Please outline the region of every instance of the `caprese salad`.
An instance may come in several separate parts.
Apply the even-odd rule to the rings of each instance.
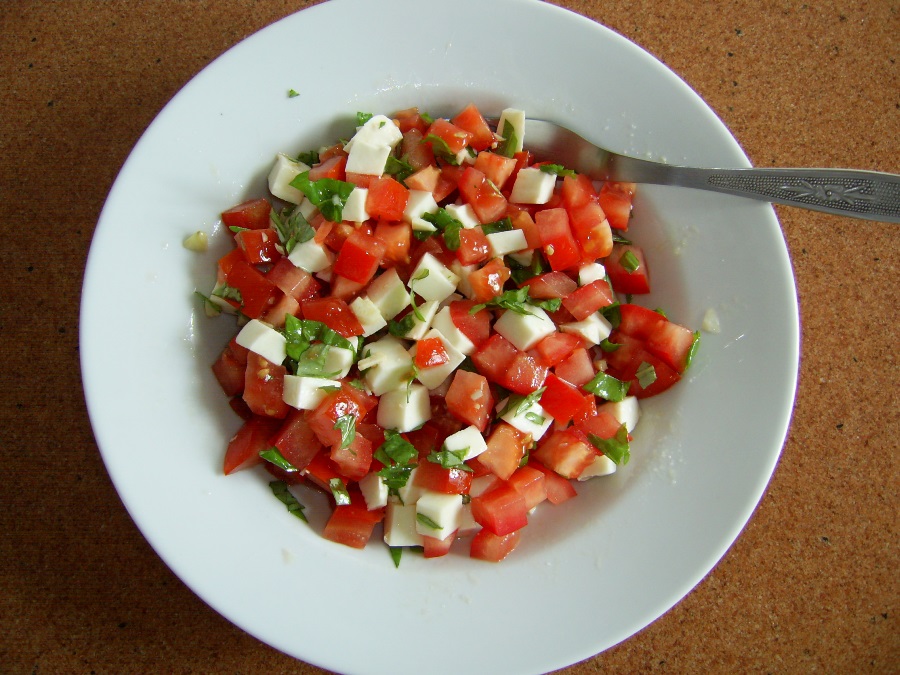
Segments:
[[[698,344],[698,334],[631,300],[651,289],[644,252],[627,239],[635,185],[597,182],[528,151],[522,110],[506,109],[494,129],[475,105],[468,105],[452,118],[433,117],[415,107],[392,114],[359,114],[353,136],[299,156],[278,153],[268,177],[269,195],[238,204],[220,214],[235,247],[218,261],[217,282],[203,302],[209,315],[236,314],[238,330],[211,368],[242,425],[225,450],[224,474],[261,464],[268,471],[274,494],[302,519],[304,510],[290,486],[306,482],[328,493],[333,507],[322,534],[335,542],[362,549],[378,529],[398,565],[402,550],[416,547],[427,557],[444,556],[460,537],[473,558],[499,562],[516,547],[533,509],[545,501],[555,505],[576,496],[575,482],[612,473],[627,463],[641,399],[661,393],[680,380]]]

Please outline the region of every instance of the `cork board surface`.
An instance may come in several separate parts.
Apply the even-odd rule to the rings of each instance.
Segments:
[[[0,475],[0,673],[321,673],[258,642],[212,611],[175,577],[150,548],[122,507],[96,449],[81,391],[78,357],[78,310],[81,281],[91,236],[110,185],[135,142],[162,107],[192,76],[238,40],[312,2],[279,0],[164,1],[19,0],[0,3],[0,202],[4,219],[0,271]],[[773,480],[748,526],[719,564],[681,603],[641,632],[603,654],[559,672],[573,675],[603,672],[896,672],[900,661],[898,610],[898,417],[898,227],[778,207],[797,281],[802,325],[800,382],[792,426]],[[627,36],[673,69],[711,105],[758,166],[842,166],[900,173],[900,4],[889,0],[844,2],[632,0],[620,2],[557,2]]]

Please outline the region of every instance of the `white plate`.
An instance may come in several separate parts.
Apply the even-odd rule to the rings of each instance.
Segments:
[[[786,434],[796,383],[799,327],[795,291],[785,243],[771,206],[678,189],[644,187],[636,204],[633,235],[649,253],[656,289],[646,305],[665,307],[672,319],[696,327],[709,307],[721,316],[722,334],[705,336],[697,361],[683,384],[647,404],[629,465],[613,477],[578,486],[582,495],[559,507],[541,509],[512,557],[495,566],[456,555],[431,561],[408,555],[397,570],[377,541],[361,552],[330,543],[295,518],[271,495],[262,471],[221,476],[222,450],[238,424],[208,369],[231,333],[232,321],[205,319],[191,292],[210,289],[216,257],[228,248],[222,232],[208,254],[190,253],[180,243],[193,230],[216,231],[220,210],[265,190],[264,177],[277,151],[300,152],[350,132],[355,111],[388,112],[414,105],[445,115],[473,100],[489,113],[510,105],[563,123],[614,148],[700,165],[749,166],[737,143],[709,108],[679,78],[634,44],[581,16],[532,0],[457,0],[452,4],[414,0],[334,0],[285,18],[234,47],[201,72],[165,108],[137,144],[112,189],[94,236],[85,278],[81,322],[81,350],[86,398],[103,459],[127,509],[159,555],[206,602],[240,627],[287,654],[344,673],[457,672],[462,648],[468,669],[493,673],[543,673],[589,657],[629,637],[678,602],[717,562],[745,525],[771,476]]]

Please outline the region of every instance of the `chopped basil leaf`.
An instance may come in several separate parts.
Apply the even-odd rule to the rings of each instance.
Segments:
[[[414,238],[418,241],[423,241],[427,239],[436,234],[436,231],[429,230],[425,230],[413,229],[412,232]]]
[[[208,297],[198,291],[195,291],[195,295],[203,300],[204,311],[207,317],[211,317],[218,316],[223,310],[222,306],[212,300]]]
[[[366,124],[374,115],[372,113],[364,112],[357,112],[356,114],[357,126],[362,126]]]
[[[549,312],[556,312],[560,307],[562,302],[561,298],[539,299],[530,298],[529,302],[534,305],[543,309]]]
[[[535,403],[540,399],[547,387],[542,387],[526,395],[516,394],[512,394],[507,398],[507,403],[497,416],[502,417],[510,413],[515,416],[528,410]]]
[[[640,262],[636,255],[631,250],[627,250],[619,259],[619,262],[626,271],[630,274],[632,274],[640,268]]]
[[[604,439],[594,434],[587,435],[589,441],[599,450],[617,465],[622,466],[626,465],[630,458],[630,453],[627,428],[623,423],[617,431],[615,437],[608,439]]]
[[[664,310],[660,308],[657,308],[653,310],[665,318],[668,318]]]
[[[286,472],[292,473],[300,471],[296,467],[287,460],[281,453],[275,446],[259,452],[260,458],[276,466]]]
[[[419,310],[415,302],[414,282],[423,280],[428,277],[430,270],[426,268],[421,270],[418,274],[409,281],[409,285],[410,291],[409,290],[410,303],[412,307],[412,312],[416,319],[422,322],[425,321],[424,317]]]
[[[351,502],[349,493],[342,479],[336,477],[329,480],[329,487],[335,500],[336,506],[349,505]]]
[[[533,250],[531,263],[527,266],[523,265],[517,261],[511,256],[504,256],[504,262],[511,271],[511,278],[515,284],[520,286],[530,279],[544,273],[546,269],[544,258],[540,251]]]
[[[392,176],[401,183],[416,171],[405,158],[398,158],[390,154],[387,160],[384,171],[384,173]]]
[[[617,328],[621,322],[621,313],[620,309],[621,303],[615,302],[610,305],[603,307],[599,310],[600,314],[609,322],[612,328]]]
[[[600,346],[601,350],[608,353],[613,352],[620,348],[622,345],[617,343],[611,342],[608,338],[601,341]]]
[[[442,138],[434,134],[427,134],[422,141],[429,142],[435,155],[450,164],[456,166],[458,162],[456,155],[450,148],[446,141]]]
[[[651,364],[643,361],[639,366],[636,372],[636,376],[639,383],[642,388],[646,388],[656,381],[657,375],[654,366]]]
[[[496,149],[496,153],[510,158],[514,157],[518,143],[518,137],[515,131],[513,124],[504,121],[503,129],[500,133],[503,140],[499,143]]]
[[[443,469],[459,469],[469,472],[474,471],[464,463],[468,448],[457,450],[450,450],[444,447],[439,451],[433,451],[427,455],[426,459],[430,462],[440,465]]]
[[[561,165],[557,164],[541,164],[539,167],[540,171],[554,175],[564,177],[574,177],[577,175],[575,171],[570,169],[567,169]]]
[[[460,238],[459,234],[463,227],[462,223],[443,208],[439,208],[435,213],[427,213],[422,215],[423,220],[434,225],[437,230],[442,233],[444,241],[448,249],[452,251],[458,250],[460,245]]]
[[[288,90],[288,98],[294,98],[300,96],[299,92],[298,92],[292,88]]]
[[[434,530],[440,530],[444,528],[429,517],[421,513],[417,513],[416,516],[417,521],[427,527]]]
[[[700,345],[701,337],[700,331],[695,331],[693,334],[693,340],[687,355],[685,359],[685,363],[684,368],[687,369],[691,364],[698,350]]]
[[[402,556],[403,548],[398,546],[389,546],[389,551],[393,562],[395,566],[395,568],[399,568],[400,563]]]
[[[388,330],[391,335],[401,338],[405,338],[414,327],[416,318],[412,312],[403,317],[401,320],[390,320],[388,323]]]
[[[243,300],[240,291],[236,288],[223,283],[212,290],[211,295],[225,299],[233,300],[242,304]]]
[[[300,211],[295,209],[293,213],[288,214],[287,210],[281,214],[277,214],[274,210],[270,212],[270,219],[285,250],[285,254],[290,254],[296,245],[311,240],[315,235],[315,231]]]
[[[286,483],[282,481],[271,481],[269,486],[275,497],[279,499],[286,506],[288,511],[305,522],[309,522],[303,512],[305,507],[300,503],[290,491]]]
[[[300,356],[295,362],[291,363],[293,374],[299,376],[305,376],[325,378],[336,378],[340,373],[340,371],[325,371],[327,355],[332,346],[324,344],[314,344],[300,354]]]
[[[333,429],[341,432],[341,441],[340,448],[347,448],[354,442],[356,435],[356,417],[352,415],[344,415],[336,419]]]
[[[398,490],[404,487],[407,483],[412,470],[417,465],[413,462],[418,456],[418,451],[412,444],[407,441],[395,430],[384,429],[385,442],[375,451],[374,456],[384,466],[378,473],[391,494],[396,494]]]
[[[248,228],[237,226],[229,226],[228,228],[231,232],[236,233],[244,232],[245,231],[249,231],[250,228]]]
[[[617,402],[621,401],[626,397],[630,383],[619,380],[603,372],[599,372],[586,384],[582,387],[587,391],[599,396],[609,401]]]
[[[291,181],[290,185],[304,193],[311,203],[316,206],[327,220],[338,223],[342,221],[342,211],[347,199],[354,188],[354,184],[326,177],[316,181],[309,180],[309,170],[300,174]]]
[[[532,314],[526,305],[536,306],[551,312],[558,310],[562,300],[558,298],[538,300],[530,297],[528,285],[521,288],[508,290],[486,302],[473,306],[470,310],[470,314],[475,314],[482,309],[489,307],[509,310],[524,315]]]
[[[297,158],[297,161],[310,166],[318,164],[320,160],[318,151],[314,150],[304,152],[300,153]]]
[[[290,314],[286,314],[283,332],[286,339],[286,352],[288,359],[287,364],[293,374],[298,374],[298,369],[316,370],[319,376],[324,376],[324,364],[325,354],[322,347],[317,347],[311,354],[304,356],[307,351],[312,347],[314,342],[327,346],[341,347],[356,352],[351,342],[323,323],[311,320],[302,320]]]
[[[425,123],[425,124],[430,125],[434,122],[434,119],[429,113],[425,112],[420,112],[419,115],[421,118]]]
[[[489,223],[484,224],[481,226],[485,235],[495,233],[509,231],[515,229],[513,225],[510,217],[505,217],[503,219]]]
[[[546,418],[533,412],[528,412],[523,416],[529,421],[537,425],[541,425],[545,422]]]
[[[625,237],[618,233],[618,230],[613,229],[612,234],[612,239],[613,243],[621,244],[626,245],[631,245],[634,243]]]

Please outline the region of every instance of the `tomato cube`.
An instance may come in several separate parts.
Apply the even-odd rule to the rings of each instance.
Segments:
[[[469,146],[479,152],[487,149],[491,147],[494,141],[494,137],[493,133],[482,114],[475,105],[470,103],[459,113],[450,120],[456,126],[470,134]]]
[[[364,331],[358,319],[345,300],[334,297],[328,298],[319,298],[308,300],[301,304],[301,311],[305,319],[317,321],[323,323],[336,332],[346,338],[362,335]]]
[[[401,221],[410,195],[408,189],[396,180],[388,176],[383,176],[370,181],[366,202],[366,210],[371,218],[381,218],[391,221]]]
[[[414,476],[414,484],[425,489],[446,494],[467,494],[472,482],[472,473],[460,468],[445,468],[438,464],[426,460],[419,463]]]
[[[505,197],[487,178],[484,173],[471,166],[465,169],[459,179],[458,188],[464,201],[472,206],[482,224],[493,222],[505,216],[508,203]]]
[[[538,447],[532,454],[534,458],[563,477],[570,479],[577,478],[594,459],[598,452],[586,439],[583,435],[572,430],[557,430],[548,436],[544,437]]]
[[[279,420],[261,416],[253,416],[244,423],[228,443],[223,464],[223,472],[227,475],[239,470],[258,464],[263,461],[258,454],[269,447],[269,437],[278,428]]]
[[[581,262],[581,253],[575,240],[570,227],[568,216],[564,208],[549,208],[539,211],[535,216],[535,222],[540,233],[541,245],[550,265],[553,270],[564,270],[574,266]]]
[[[260,229],[267,228],[271,225],[270,219],[271,205],[265,198],[249,200],[228,209],[221,214],[223,224],[227,227],[232,228]]]
[[[251,352],[248,357],[245,373],[245,381],[243,395],[243,399],[254,414],[276,418],[285,418],[290,409],[283,400],[284,377],[287,371],[283,365],[270,362],[262,356]]]
[[[481,529],[473,538],[470,545],[470,557],[491,562],[498,562],[506,558],[519,543],[521,536],[521,531],[515,531],[503,536],[496,535],[485,529]]]
[[[295,410],[290,413],[275,435],[269,439],[269,445],[277,448],[284,458],[299,470],[304,470],[323,447],[309,425],[303,411]]]
[[[328,540],[362,550],[370,539],[376,524],[384,518],[384,509],[367,510],[363,496],[356,491],[352,491],[350,504],[336,506],[325,526],[323,536]]]
[[[354,230],[346,239],[340,249],[333,266],[334,273],[359,284],[366,284],[373,278],[385,255],[385,247],[381,240],[361,230]]]
[[[575,386],[566,382],[556,375],[551,373],[547,377],[543,385],[545,389],[540,399],[540,406],[559,423],[564,425],[569,423],[575,414],[584,404],[584,397]]]
[[[494,405],[488,382],[486,378],[480,374],[458,369],[454,375],[445,397],[445,402],[448,412],[460,421],[476,427],[482,432],[487,428]]]
[[[522,432],[504,421],[495,424],[487,440],[487,449],[478,456],[478,461],[495,475],[504,480],[508,479],[518,467],[531,443],[531,435]]]
[[[502,483],[497,486],[471,500],[472,514],[474,520],[484,528],[496,535],[501,536],[509,534],[527,525],[527,515],[528,511],[524,497],[513,487],[506,483]]]
[[[527,465],[516,470],[507,482],[518,492],[523,496],[528,512],[542,502],[547,499],[547,491],[544,473],[532,466]]]
[[[649,275],[644,254],[641,248],[635,245],[615,244],[611,253],[606,259],[604,264],[613,289],[617,292],[627,294],[644,294],[650,292]]]

